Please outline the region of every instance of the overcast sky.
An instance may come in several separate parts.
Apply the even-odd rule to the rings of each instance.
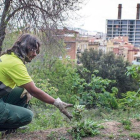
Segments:
[[[138,3],[140,3],[140,0],[88,0],[88,2],[87,4],[83,6],[83,8],[79,11],[80,15],[84,16],[85,17],[80,20],[75,25],[75,27],[77,27],[88,30],[94,31],[105,32],[106,24],[106,19],[117,19],[118,17],[118,4],[122,4],[122,12],[121,19],[136,19],[136,8]]]

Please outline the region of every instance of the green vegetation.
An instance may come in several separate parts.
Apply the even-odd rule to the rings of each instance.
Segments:
[[[98,134],[99,134],[98,128],[99,130],[99,125],[95,122],[91,120],[82,120],[82,114],[80,113],[84,112],[84,106],[79,105],[75,105],[74,107],[73,116],[73,121],[74,119],[73,123],[75,124],[70,131],[71,136],[72,134],[73,139],[80,140],[81,140],[82,137],[90,136],[94,136]]]
[[[131,133],[130,136],[136,139],[140,138],[140,134],[138,133]]]
[[[110,140],[111,139],[114,139],[114,135],[112,134],[108,136]]]
[[[66,136],[62,136],[61,132],[52,131],[46,138],[48,140],[59,140],[57,139],[62,140],[70,140],[64,137]]]
[[[123,120],[121,121],[123,125],[131,125],[131,121],[127,119],[128,120]]]
[[[30,128],[30,131],[41,130],[45,130],[47,127],[47,129],[52,128],[57,128],[66,126],[66,122],[64,120],[63,122],[63,117],[60,113],[58,109],[57,112],[55,109],[54,111],[51,109],[44,109],[42,110],[41,110],[35,113],[35,118],[31,124],[29,124]]]
[[[113,54],[108,54],[106,55],[101,52],[96,52],[92,50],[90,52],[86,51],[86,52],[82,54],[81,61],[83,64],[83,66],[78,68],[72,60],[60,60],[55,56],[51,55],[47,52],[43,52],[34,59],[32,63],[26,64],[29,73],[37,86],[55,98],[60,97],[63,101],[74,104],[74,108],[68,109],[73,115],[72,121],[70,121],[57,109],[54,106],[46,104],[42,102],[37,99],[33,98],[30,103],[30,108],[34,113],[34,117],[33,121],[29,125],[29,132],[33,131],[64,127],[70,128],[69,133],[74,139],[79,140],[83,137],[92,136],[99,134],[99,130],[104,128],[101,123],[108,121],[116,121],[121,122],[126,130],[132,130],[131,125],[130,118],[134,118],[140,121],[140,109],[139,111],[140,103],[140,97],[139,90],[137,87],[140,83],[139,84],[140,66],[131,66],[120,58],[116,59]],[[61,136],[61,134],[56,133],[52,133],[46,138],[50,140],[54,138],[58,139],[66,140],[65,136]],[[14,37],[8,42],[11,47],[12,42],[13,44]],[[136,134],[131,134],[131,137],[140,137]],[[113,139],[114,135],[110,134],[108,137]],[[27,130],[22,131],[27,133]]]
[[[125,119],[121,121],[124,126],[124,129],[129,130],[131,130],[131,122],[128,118],[127,120]]]
[[[122,57],[116,57],[113,52],[105,53],[101,51],[98,51],[91,49],[89,51],[87,50],[83,52],[80,58],[80,60],[82,63],[84,68],[86,68],[91,72],[87,75],[81,75],[82,77],[84,76],[87,82],[88,80],[88,83],[91,79],[90,78],[93,73],[94,70],[98,70],[99,72],[97,76],[99,76],[103,78],[104,79],[108,79],[117,81],[115,82],[117,83],[112,83],[110,88],[110,90],[112,86],[114,86],[118,88],[118,92],[117,96],[120,98],[121,97],[121,93],[125,93],[128,91],[137,91],[138,87],[138,83],[134,80],[133,80],[131,76],[126,75],[128,65],[129,66],[131,65],[126,61],[124,61]]]

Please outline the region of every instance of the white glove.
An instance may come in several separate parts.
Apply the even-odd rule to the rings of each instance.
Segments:
[[[68,107],[74,106],[72,104],[68,104],[64,102],[62,102],[60,98],[57,98],[54,103],[55,106],[65,115],[71,120],[72,116],[66,109]]]
[[[25,95],[27,97],[26,104],[27,104],[32,97],[30,93],[28,93],[28,92],[25,88],[23,92],[20,97],[21,98],[23,98]]]

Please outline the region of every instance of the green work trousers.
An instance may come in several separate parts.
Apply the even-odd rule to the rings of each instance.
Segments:
[[[25,96],[22,98],[20,98],[21,95],[24,89],[19,87],[17,87],[14,89],[9,93],[0,99],[0,131],[11,129],[15,129],[25,125],[31,122],[33,117],[33,113],[28,108],[27,110],[28,104],[27,105],[26,102],[27,97]]]

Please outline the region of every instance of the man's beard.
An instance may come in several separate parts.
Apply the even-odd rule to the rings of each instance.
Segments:
[[[30,60],[28,56],[25,56],[25,62],[31,62],[31,58]]]

